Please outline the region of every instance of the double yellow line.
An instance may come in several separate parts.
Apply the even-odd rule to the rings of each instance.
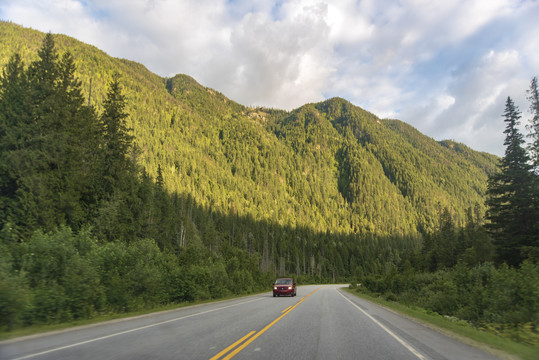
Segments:
[[[306,299],[320,289],[320,287],[306,296],[302,298],[299,302],[294,305],[283,310],[282,315],[277,318],[267,325],[261,330],[257,334],[256,331],[252,331],[247,334],[211,358],[209,360],[217,360],[230,351],[235,348],[235,349],[223,358],[221,360],[228,360],[236,355],[251,343],[265,332],[272,326],[289,313]]]
[[[252,331],[234,343],[217,354],[211,358],[209,359],[211,360],[215,360],[220,359],[223,355],[227,353],[245,340],[247,339],[255,333],[257,332],[253,331]],[[232,355],[232,353],[227,356],[222,360],[229,359],[240,351],[238,351]]]

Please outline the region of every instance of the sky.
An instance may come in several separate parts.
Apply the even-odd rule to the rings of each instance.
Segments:
[[[531,116],[526,95],[531,79],[539,74],[539,0],[250,0],[0,0],[0,19],[42,31],[65,34],[98,47],[110,55],[139,62],[158,75],[168,78],[179,73],[190,75],[203,85],[218,90],[231,99],[246,106],[262,106],[290,110],[306,104],[338,96],[381,117],[402,120],[436,140],[449,139],[464,143],[474,149],[504,156],[503,114],[507,97],[511,97],[522,113],[522,130]]]

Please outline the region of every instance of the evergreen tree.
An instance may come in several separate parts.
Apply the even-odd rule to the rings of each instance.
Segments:
[[[101,116],[101,123],[103,128],[104,136],[102,167],[104,184],[103,188],[111,194],[116,186],[117,188],[120,181],[132,172],[132,163],[128,155],[132,145],[133,136],[129,133],[130,129],[127,128],[125,121],[128,115],[125,109],[126,105],[125,97],[122,93],[119,74],[115,73],[109,87],[108,93],[103,105],[104,110]]]
[[[156,180],[156,184],[161,188],[163,188],[164,184],[164,180],[161,167],[159,163],[158,165],[158,168]]]
[[[539,91],[537,77],[534,77],[531,82],[530,88],[527,92],[529,97],[527,97],[530,102],[530,111],[532,114],[532,118],[526,128],[531,132],[527,135],[532,140],[528,147],[531,162],[535,173],[539,175]]]
[[[523,136],[518,129],[519,120],[521,116],[518,107],[514,105],[512,99],[508,96],[504,115],[506,124],[504,145],[506,146],[505,154],[498,167],[500,171],[489,177],[487,194],[488,194],[487,204],[488,208],[487,216],[490,221],[487,225],[497,246],[497,254],[500,261],[515,266],[520,264],[524,259],[523,251],[525,247],[530,246],[534,237],[532,224],[535,220],[531,215],[532,204],[530,200],[531,184],[531,177],[529,159],[523,146],[524,142]]]
[[[527,135],[532,140],[528,147],[531,162],[533,169],[533,179],[531,199],[533,204],[531,214],[534,225],[533,232],[535,235],[532,241],[531,247],[528,249],[530,256],[536,260],[539,260],[539,234],[539,208],[539,90],[537,77],[534,77],[531,82],[530,88],[527,92],[530,103],[530,111],[532,114],[532,118],[526,128],[531,132]]]
[[[47,34],[38,53],[38,59],[30,64],[26,72],[15,56],[4,73],[2,102],[3,124],[3,162],[2,168],[6,170],[5,184],[8,201],[3,201],[7,206],[5,216],[25,231],[30,231],[39,227],[49,231],[61,224],[67,224],[76,228],[86,221],[85,205],[82,194],[90,194],[90,177],[94,174],[92,157],[96,148],[97,122],[93,110],[83,105],[83,100],[79,81],[74,76],[75,67],[71,55],[67,53],[60,59],[54,47],[54,41],[51,34]]]
[[[100,166],[100,178],[96,189],[102,201],[97,215],[93,222],[99,237],[109,240],[131,241],[135,239],[140,227],[140,218],[142,210],[148,204],[143,204],[138,192],[140,187],[136,177],[136,167],[129,155],[132,145],[132,137],[125,123],[128,114],[125,109],[126,105],[125,97],[122,93],[119,73],[114,73],[107,95],[103,105],[104,109],[100,117],[102,136],[101,150],[99,162]]]
[[[67,145],[62,155],[63,167],[66,171],[63,179],[65,192],[72,193],[72,202],[79,203],[81,215],[79,219],[72,218],[68,210],[62,210],[68,215],[68,222],[72,227],[77,228],[88,220],[97,204],[98,199],[95,193],[94,185],[97,181],[98,154],[96,150],[99,146],[101,135],[98,120],[93,107],[85,106],[81,88],[81,83],[75,76],[75,65],[71,54],[67,51],[62,57],[59,63],[59,73],[58,86],[61,100],[59,106],[63,112],[59,116],[63,117],[61,132]]]
[[[11,58],[9,62],[3,70],[2,77],[0,80],[0,222],[0,226],[7,222],[13,222],[15,219],[13,212],[17,207],[16,200],[18,185],[18,167],[13,166],[16,162],[18,150],[25,146],[31,136],[31,118],[28,93],[28,83],[23,64],[19,55],[15,54]]]

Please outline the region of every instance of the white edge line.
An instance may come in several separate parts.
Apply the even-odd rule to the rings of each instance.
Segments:
[[[180,317],[136,328],[100,337],[76,343],[36,353],[31,354],[13,359],[14,360],[22,360],[48,354],[54,352],[71,348],[106,339],[125,334],[149,328],[172,322],[196,316],[205,314],[224,309],[244,304],[262,299],[260,297],[255,299],[214,309],[201,312]]]
[[[352,301],[341,293],[340,291],[337,291],[341,296],[349,302],[356,308],[371,320],[379,326],[390,335],[394,338],[407,349],[418,358],[422,360],[428,360],[413,347],[382,324]]]

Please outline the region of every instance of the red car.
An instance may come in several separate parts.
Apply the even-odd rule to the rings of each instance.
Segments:
[[[295,283],[293,278],[278,278],[273,285],[273,297],[279,296],[283,295],[296,296],[296,283]]]

